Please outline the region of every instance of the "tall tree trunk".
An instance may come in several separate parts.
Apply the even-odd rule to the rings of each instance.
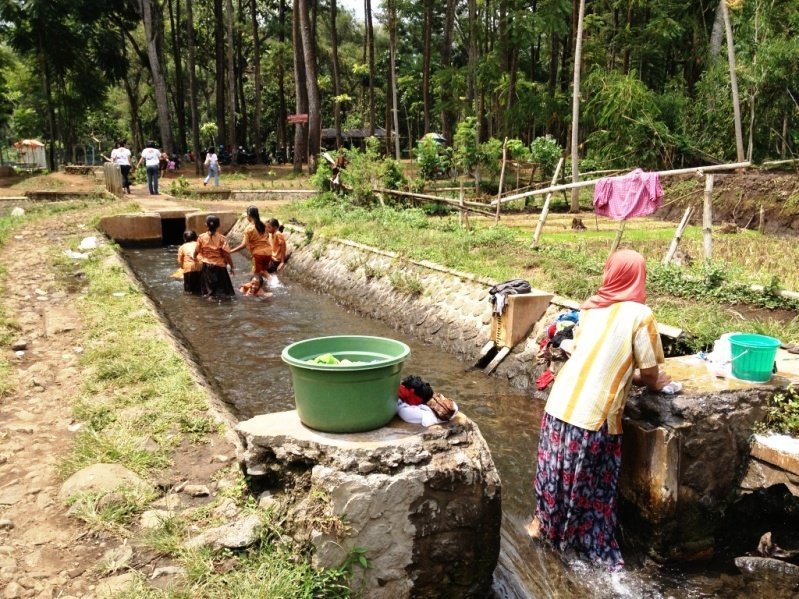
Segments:
[[[174,148],[169,117],[169,107],[166,90],[166,83],[158,55],[157,44],[157,31],[154,26],[155,20],[153,0],[140,0],[140,4],[144,23],[147,51],[152,76],[159,129],[161,137],[161,146],[167,153],[171,154]]]
[[[467,75],[467,89],[466,98],[470,106],[475,98],[475,83],[477,59],[478,47],[478,38],[477,34],[478,28],[478,21],[477,0],[468,0],[467,4],[468,8],[468,41],[467,58],[468,62]],[[478,128],[480,128],[480,119],[478,116]]]
[[[368,101],[369,105],[369,136],[374,135],[376,126],[375,103],[375,51],[372,10],[371,5],[371,0],[365,0],[365,18],[366,40],[368,54],[369,76]]]
[[[300,21],[305,71],[305,79],[308,101],[308,163],[309,173],[315,173],[317,167],[316,160],[321,148],[321,101],[317,75],[316,45],[309,10],[308,0],[299,0],[298,4]]]
[[[745,158],[742,133],[742,127],[739,95],[737,81],[735,52],[732,29],[726,2],[722,0],[720,4],[724,21],[726,35],[728,59],[731,83],[735,133],[736,149],[737,162],[743,162]]]
[[[138,149],[144,147],[144,142],[140,114],[140,104],[137,91],[141,73],[137,71],[136,79],[132,84],[129,78],[132,76],[130,68],[123,80],[123,84],[128,98],[130,114],[130,122],[132,137],[128,146],[134,152]],[[127,55],[127,49],[124,54]]]
[[[724,36],[724,13],[722,6],[727,0],[720,0],[716,10],[712,29],[708,47],[708,54],[711,59],[718,57],[720,53]]]
[[[180,0],[177,0],[175,9],[173,6],[173,0],[168,0],[168,10],[169,14],[173,57],[175,68],[175,95],[176,113],[178,129],[178,141],[180,151],[185,151],[187,146],[185,108],[184,76],[179,39],[180,11]]]
[[[294,62],[295,96],[296,114],[308,114],[308,97],[306,83],[306,76],[301,26],[300,11],[298,7],[300,0],[293,0],[293,34],[292,38]],[[307,160],[308,146],[308,124],[297,123],[295,127],[294,143],[293,172],[298,173],[302,172],[302,164]]]
[[[277,141],[278,151],[283,151],[286,147],[288,142],[287,123],[287,108],[285,84],[285,67],[282,60],[278,62],[277,70],[278,78],[278,106]],[[281,47],[285,41],[286,25],[286,13],[285,0],[278,0],[278,18],[279,30],[278,37]]]
[[[227,97],[228,126],[227,128],[226,143],[231,147],[231,159],[234,163],[237,152],[236,129],[236,93],[234,63],[234,41],[233,32],[234,12],[232,0],[227,0],[226,5],[226,17],[225,21],[227,45],[226,43]]]
[[[192,125],[192,138],[195,170],[195,174],[199,176],[201,172],[200,156],[201,152],[200,145],[200,132],[199,115],[197,103],[197,87],[195,61],[195,43],[193,21],[193,0],[186,0],[187,22],[186,24],[187,34],[189,81],[189,95]]]
[[[396,73],[397,32],[397,0],[393,0],[389,5],[389,13],[390,61],[391,79],[392,113],[393,117],[392,122],[393,123],[395,159],[399,161],[401,157],[400,148],[400,136],[398,110],[399,112]]]
[[[443,28],[441,52],[441,63],[443,69],[449,69],[452,64],[452,52],[454,28],[457,5],[457,0],[447,0]],[[445,108],[442,112],[441,119],[442,133],[448,143],[452,145],[453,135],[453,128],[455,118],[451,110]]]
[[[248,126],[249,122],[244,82],[247,69],[243,51],[242,33],[246,27],[245,7],[244,0],[238,0],[237,8],[238,26],[234,31],[234,36],[236,52],[236,66],[235,70],[236,76],[236,92],[237,114],[240,115],[240,121],[237,128],[237,137],[239,144],[247,147],[248,135]]]
[[[55,112],[53,104],[50,75],[45,52],[44,51],[43,31],[38,30],[38,54],[40,66],[42,73],[46,104],[48,133],[49,138],[48,151],[48,169],[53,172],[57,170],[58,166],[55,155],[56,132],[55,123]]]
[[[264,144],[261,133],[262,108],[261,104],[262,82],[260,66],[261,58],[261,48],[256,0],[251,0],[251,16],[252,22],[254,77],[255,97],[254,120],[253,127],[254,149],[257,154]]]
[[[225,100],[226,96],[225,75],[225,44],[223,0],[214,0],[214,29],[215,51],[215,98],[216,120],[219,136],[224,137],[226,129],[226,115]]]
[[[332,69],[334,93],[336,97],[334,100],[334,123],[336,139],[336,149],[341,148],[341,106],[338,97],[341,95],[340,84],[338,49],[337,18],[338,14],[336,0],[331,0],[331,35]]]
[[[433,8],[433,0],[424,0],[423,47],[422,88],[424,131],[425,134],[430,131],[430,95],[429,91],[430,85],[431,55],[431,47]]]
[[[575,48],[573,88],[571,147],[572,173],[572,182],[576,184],[579,180],[579,145],[578,141],[579,137],[579,110],[581,74],[582,39],[583,31],[583,25],[585,9],[585,0],[579,0],[579,8],[575,44]],[[570,212],[579,212],[579,189],[573,188],[571,192]]]

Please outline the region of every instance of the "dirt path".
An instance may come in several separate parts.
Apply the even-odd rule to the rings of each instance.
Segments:
[[[76,215],[66,215],[57,231],[42,222],[22,227],[0,253],[0,261],[8,270],[5,298],[7,313],[20,325],[19,337],[27,347],[16,352],[13,361],[18,381],[15,389],[0,405],[0,504],[4,525],[0,535],[0,583],[6,587],[4,597],[36,597],[80,596],[90,592],[97,580],[90,570],[104,552],[104,541],[87,533],[79,523],[65,515],[65,507],[57,498],[61,483],[56,471],[58,460],[70,449],[74,429],[69,400],[79,383],[78,360],[82,349],[79,345],[81,322],[71,297],[57,285],[41,245],[57,243],[71,230],[76,230],[83,219]]]
[[[3,301],[8,317],[20,327],[14,343],[18,350],[7,352],[17,381],[12,393],[0,400],[0,591],[5,599],[21,597],[71,598],[103,596],[104,582],[100,565],[104,553],[123,541],[107,532],[97,532],[80,520],[67,515],[67,507],[58,495],[62,482],[57,469],[60,460],[69,454],[80,423],[73,422],[70,404],[74,395],[81,392],[81,341],[84,324],[75,306],[81,288],[78,284],[65,292],[52,269],[43,247],[57,245],[73,234],[94,235],[88,223],[105,208],[100,207],[30,222],[20,227],[0,252],[0,263],[7,271]],[[176,452],[173,466],[159,475],[159,484],[169,488],[185,480],[208,484],[221,465],[214,463],[213,455],[233,450],[222,439],[215,438],[204,444],[182,445]],[[159,564],[159,557],[138,546],[132,565],[146,576]]]

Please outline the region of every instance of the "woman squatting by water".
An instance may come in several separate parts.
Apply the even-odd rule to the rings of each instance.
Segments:
[[[632,250],[620,250],[611,255],[605,265],[602,284],[597,293],[584,303],[575,335],[575,350],[557,376],[546,405],[540,431],[535,482],[536,504],[535,515],[527,530],[532,537],[544,539],[562,553],[571,551],[611,570],[620,570],[624,564],[615,536],[617,512],[617,488],[621,463],[622,415],[632,384],[643,385],[654,391],[660,391],[671,379],[657,366],[665,361],[653,313],[645,304],[646,267],[644,257]]]

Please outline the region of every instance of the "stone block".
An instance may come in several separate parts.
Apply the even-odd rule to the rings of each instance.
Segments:
[[[324,567],[338,567],[349,550],[364,547],[371,566],[353,583],[364,597],[484,597],[490,595],[492,577],[499,553],[501,514],[501,483],[486,444],[475,425],[461,413],[445,425],[426,428],[396,420],[376,431],[338,435],[319,433],[302,426],[295,411],[255,417],[236,426],[243,448],[240,458],[248,474],[264,473],[261,482],[296,502],[287,507],[293,535],[299,539],[310,539],[315,547],[314,564]]]
[[[161,216],[156,213],[138,213],[134,214],[125,214],[105,217],[100,220],[99,227],[101,231],[110,238],[121,244],[146,244],[159,245],[162,241],[162,235]]]
[[[213,214],[219,217],[220,221],[219,233],[227,235],[237,222],[241,213],[230,211],[218,211],[210,212],[200,211],[190,213],[185,216],[186,223],[185,228],[194,230],[199,234],[207,231],[205,220],[207,216]]]

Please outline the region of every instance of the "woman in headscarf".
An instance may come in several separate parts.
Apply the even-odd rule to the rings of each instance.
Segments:
[[[622,569],[624,563],[615,538],[618,481],[621,462],[622,413],[633,384],[642,385],[658,392],[671,380],[658,367],[664,360],[662,347],[652,312],[645,304],[646,267],[644,257],[632,250],[621,250],[612,254],[605,265],[602,284],[598,292],[583,304],[579,324],[575,331],[575,348],[573,354],[560,371],[549,395],[540,431],[535,482],[536,502],[535,517],[527,529],[531,536],[545,539],[560,551],[570,550],[612,570]]]

